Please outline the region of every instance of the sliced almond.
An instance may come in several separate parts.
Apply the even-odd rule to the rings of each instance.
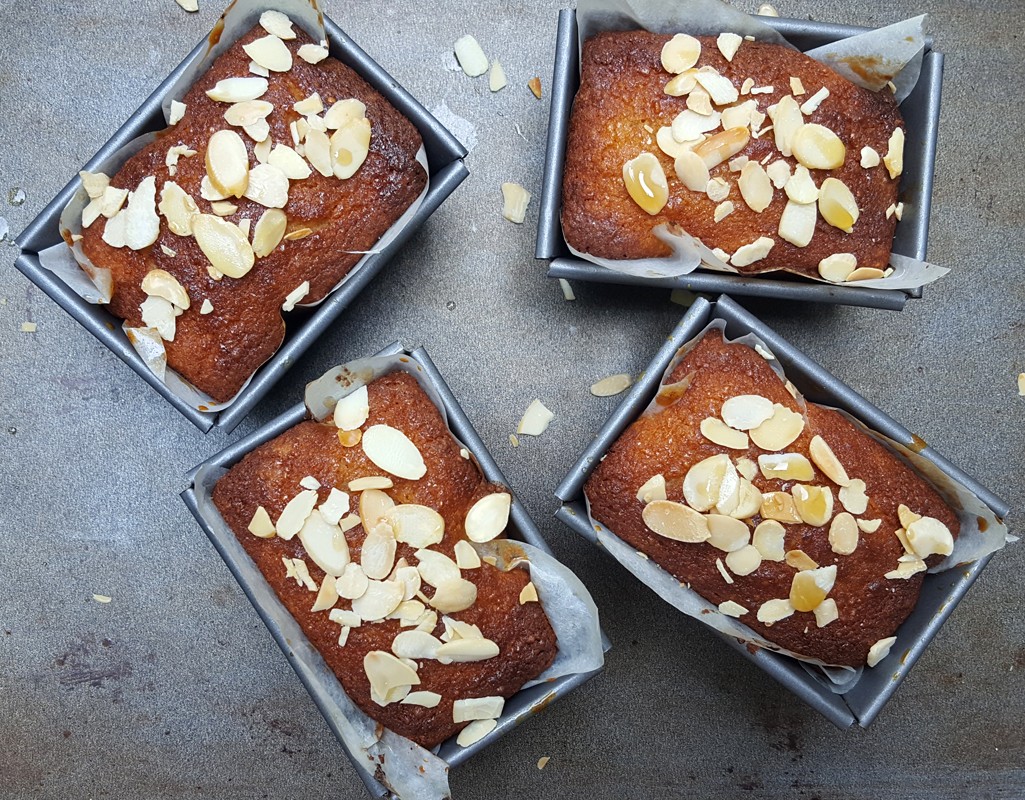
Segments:
[[[385,513],[384,519],[394,531],[394,537],[397,541],[419,549],[426,548],[441,542],[444,538],[445,526],[444,518],[436,511],[428,506],[413,504],[395,505]]]
[[[717,418],[704,418],[700,424],[700,430],[703,436],[714,443],[732,449],[746,450],[749,446],[748,434],[731,428]]]
[[[727,61],[731,62],[743,41],[742,37],[734,33],[725,32],[719,34],[716,40],[716,45],[720,52]]]
[[[872,168],[878,166],[880,162],[880,157],[877,151],[867,145],[860,150],[860,165],[864,168]]]
[[[697,69],[693,68],[689,68],[678,74],[664,85],[664,94],[677,97],[687,95],[694,90],[697,85],[696,77]]]
[[[730,159],[742,150],[747,144],[750,139],[750,130],[745,127],[738,127],[725,130],[710,137],[693,148],[692,152],[699,156],[709,170]]]
[[[721,114],[717,111],[708,116],[697,114],[689,109],[685,109],[672,120],[671,127],[672,136],[676,141],[681,143],[703,138],[704,134],[714,130],[720,126],[721,120]]]
[[[247,189],[249,177],[248,153],[245,144],[239,135],[231,130],[220,130],[213,134],[208,143],[205,159],[208,176],[215,189],[227,196],[241,197]]]
[[[785,160],[775,160],[766,167],[766,173],[772,182],[773,186],[778,189],[785,187],[790,179],[791,175],[790,165]]]
[[[356,600],[366,593],[369,583],[368,579],[359,564],[351,561],[343,570],[341,575],[336,580],[336,589],[340,597],[352,600]]]
[[[833,178],[826,178],[820,188],[818,200],[818,210],[823,219],[830,225],[851,234],[854,225],[858,220],[860,213],[855,199],[849,188],[840,180]]]
[[[516,183],[506,182],[501,185],[503,196],[503,217],[507,220],[516,224],[522,224],[525,219],[526,210],[532,195],[521,185]]]
[[[216,216],[225,217],[232,215],[238,210],[238,206],[228,201],[215,201],[211,203],[211,209]]]
[[[814,570],[818,568],[819,564],[815,561],[802,550],[796,548],[795,550],[786,551],[784,559],[787,565],[799,571]]]
[[[704,190],[709,200],[718,203],[726,199],[730,192],[731,184],[721,177],[714,177],[706,185]]]
[[[763,518],[789,524],[800,523],[802,519],[798,512],[792,494],[785,492],[763,493],[762,499],[761,514]]]
[[[318,115],[325,110],[319,93],[315,92],[307,97],[293,104],[293,110],[297,113],[304,116]]]
[[[875,533],[881,525],[882,520],[880,519],[869,520],[861,519],[856,520],[858,528],[863,532],[868,533]]]
[[[415,555],[418,560],[417,568],[424,582],[437,589],[443,583],[457,580],[461,577],[458,564],[446,555],[437,551],[424,548],[416,551]]]
[[[229,78],[220,80],[214,87],[206,92],[207,96],[218,102],[233,103],[243,102],[257,99],[267,92],[268,84],[267,79],[262,77],[246,77],[242,78]]]
[[[795,610],[799,612],[813,611],[827,596],[835,584],[837,569],[836,564],[825,567],[800,571],[793,578],[789,599]]]
[[[319,509],[312,509],[299,532],[299,537],[309,557],[328,575],[334,577],[340,576],[350,562],[350,557],[347,542],[339,527],[327,519]]]
[[[706,92],[710,95],[713,102],[719,106],[727,105],[736,101],[739,96],[739,92],[730,79],[713,70],[702,67],[695,76],[697,81]]]
[[[695,543],[707,540],[711,534],[705,517],[685,505],[667,500],[657,500],[646,505],[642,513],[643,520],[648,528],[660,536],[677,541]]]
[[[315,507],[318,499],[317,492],[312,490],[303,490],[290,500],[286,505],[276,523],[276,529],[278,536],[288,541],[298,534]]]
[[[267,208],[283,208],[288,202],[289,183],[287,175],[279,168],[269,163],[255,165],[249,172],[248,185],[244,192],[245,197]]]
[[[759,608],[756,615],[757,620],[768,627],[777,622],[792,616],[795,610],[789,599],[772,599],[762,604]]]
[[[838,609],[835,600],[831,598],[827,598],[820,603],[813,611],[816,621],[816,626],[820,628],[827,626],[838,618]]]
[[[769,254],[775,243],[771,238],[762,236],[753,242],[742,246],[734,253],[729,262],[737,267],[744,267],[763,259]]]
[[[208,175],[204,175],[201,182],[200,194],[201,198],[212,202],[221,201],[227,199],[228,195],[215,188]]]
[[[316,612],[333,609],[339,598],[337,591],[335,580],[329,577],[322,581],[321,585],[316,598],[314,604],[311,608],[311,612]]]
[[[755,445],[764,450],[775,451],[783,450],[795,441],[801,434],[804,428],[804,420],[803,416],[778,403],[774,403],[772,416],[750,431],[751,438]]]
[[[814,476],[814,471],[810,462],[801,453],[773,453],[758,456],[758,464],[763,477],[770,480],[790,481],[788,480],[805,481],[811,480]]]
[[[193,199],[176,183],[168,181],[163,184],[158,210],[165,217],[169,229],[178,236],[190,236],[192,232],[192,221],[199,213],[198,207]]]
[[[728,553],[736,551],[748,545],[751,537],[751,531],[745,523],[732,517],[718,514],[709,514],[704,517],[708,533],[707,542],[718,549]]]
[[[140,304],[140,312],[143,325],[156,331],[162,340],[173,341],[176,334],[176,312],[173,304],[163,298],[151,296]]]
[[[745,202],[751,210],[761,214],[771,203],[773,198],[773,186],[764,168],[758,162],[750,161],[742,168],[738,184],[741,194]]]
[[[411,480],[418,480],[426,474],[427,469],[420,451],[412,441],[401,431],[388,425],[378,424],[371,427],[364,432],[361,442],[363,451],[374,464],[389,473],[398,477]]]
[[[416,671],[391,654],[383,651],[370,651],[364,658],[364,670],[370,683],[373,698],[378,705],[384,706],[392,702],[397,702],[407,695],[411,686],[421,683]]]
[[[791,143],[793,154],[800,164],[810,169],[832,170],[843,166],[846,154],[846,149],[842,141],[830,128],[814,123],[810,123],[802,126],[794,135]]]
[[[829,281],[841,283],[845,281],[857,269],[857,259],[852,253],[837,253],[826,257],[819,262],[818,269],[820,276]]]
[[[815,203],[819,196],[819,189],[815,184],[808,169],[802,165],[798,165],[785,185],[785,190],[789,199],[796,203],[803,204]]]
[[[369,120],[363,118],[350,121],[344,126],[335,131],[330,138],[330,154],[332,163],[333,173],[338,179],[348,179],[360,168],[368,156],[371,138],[371,126]]]
[[[381,580],[388,578],[394,566],[396,551],[396,540],[390,526],[386,524],[379,524],[365,538],[362,544],[360,556],[360,564],[368,578],[374,580]]]
[[[310,287],[309,281],[303,281],[300,285],[287,294],[285,299],[281,307],[283,311],[288,312],[292,311],[300,301],[301,302],[309,293]]]
[[[458,638],[445,643],[438,649],[437,658],[444,663],[461,663],[481,661],[496,657],[500,651],[499,646],[493,641],[483,638]]]
[[[508,524],[512,498],[508,492],[498,492],[489,494],[476,501],[467,513],[464,523],[464,529],[468,538],[474,542],[481,543],[490,541],[500,535],[506,528]]]
[[[477,77],[487,72],[489,64],[488,59],[477,40],[471,35],[464,35],[455,42],[454,51],[458,62],[464,73],[470,77]]]
[[[354,430],[362,426],[366,421],[369,415],[368,389],[364,384],[338,400],[334,408],[333,417],[334,424],[342,431]]]
[[[149,271],[143,279],[141,285],[142,291],[149,296],[156,296],[164,298],[179,308],[186,310],[190,307],[190,300],[187,292],[177,279],[165,270],[155,269]]]
[[[686,102],[687,107],[696,113],[707,116],[712,114],[713,110],[710,95],[703,89],[699,87],[688,93]]]
[[[950,555],[953,550],[954,540],[951,532],[947,526],[939,520],[928,516],[922,516],[917,520],[910,523],[906,528],[906,537],[915,554],[924,559],[934,554]]]
[[[361,627],[362,621],[358,614],[351,610],[335,608],[330,610],[328,619],[333,623],[347,627],[354,628]]]
[[[789,199],[780,218],[777,232],[781,238],[797,247],[807,247],[813,237],[817,220],[817,210],[815,204],[799,204]]]
[[[623,181],[629,195],[648,215],[657,215],[668,201],[668,186],[662,165],[656,156],[648,152],[644,152],[623,164]]]
[[[613,396],[621,393],[631,385],[631,377],[627,374],[616,374],[598,381],[590,386],[590,390],[591,394],[598,397],[602,397]]]
[[[827,487],[801,484],[796,484],[791,490],[797,510],[803,522],[816,527],[825,525],[832,518],[833,506],[833,497],[831,489]]]
[[[691,150],[683,151],[675,160],[674,165],[675,173],[682,183],[691,191],[704,192],[709,180],[709,170],[702,158]]]
[[[539,399],[535,399],[530,404],[521,418],[516,431],[520,435],[540,436],[547,429],[554,415]]]
[[[727,616],[738,618],[748,613],[748,609],[732,600],[728,600],[718,605],[719,612]]]
[[[818,469],[837,485],[841,487],[849,485],[850,480],[845,469],[828,444],[821,436],[816,435],[810,440],[809,452],[812,460]]]
[[[477,720],[492,720],[500,717],[504,708],[505,698],[500,696],[472,698],[455,700],[453,704],[453,721],[459,723]]]
[[[266,163],[278,168],[289,180],[303,180],[312,174],[309,166],[303,158],[292,148],[283,144],[277,144],[268,154]]]
[[[727,200],[716,206],[713,215],[713,220],[717,223],[735,211],[735,206],[733,202]]]
[[[80,171],[79,174],[83,187],[90,198],[95,199],[101,198],[108,187],[110,179],[105,173],[93,173],[86,171]]]
[[[661,52],[661,62],[664,69],[671,74],[679,74],[695,66],[701,54],[701,44],[699,40],[692,36],[680,33],[675,35],[663,45]]]
[[[260,17],[259,24],[269,33],[283,40],[291,40],[296,38],[296,34],[292,28],[292,23],[288,16],[281,12],[274,10],[267,10],[262,13]]]
[[[800,106],[801,112],[806,115],[811,115],[821,106],[822,102],[829,97],[830,93],[826,87],[822,87]]]
[[[271,254],[280,243],[287,227],[287,218],[284,212],[277,208],[270,208],[263,213],[256,224],[253,233],[252,249],[256,257],[263,258]]]
[[[358,614],[364,620],[371,622],[382,620],[394,611],[402,600],[404,592],[404,587],[402,583],[388,580],[382,581],[370,579],[366,591],[359,597],[352,601],[352,610]]]
[[[773,121],[773,128],[775,143],[777,148],[783,156],[790,157],[793,153],[793,140],[805,123],[799,106],[792,96],[786,95],[779,100],[774,109],[770,108],[769,114]]]
[[[726,424],[735,429],[747,431],[757,427],[771,418],[775,412],[774,404],[769,400],[758,395],[739,395],[726,400],[721,407],[721,415]],[[750,479],[754,476],[745,476]]]
[[[539,597],[535,586],[532,582],[528,582],[521,591],[519,597],[519,604],[523,605],[529,602],[539,602]]]
[[[841,512],[834,517],[831,523],[828,536],[832,551],[841,555],[850,555],[857,549],[859,538],[859,527],[854,517],[847,512]]]
[[[323,116],[327,129],[335,130],[343,127],[351,121],[365,117],[366,107],[362,102],[353,98],[336,101]]]
[[[762,559],[777,562],[783,561],[785,556],[785,529],[777,520],[765,519],[758,524],[753,533],[752,544],[758,551]]]
[[[874,667],[888,655],[892,646],[896,642],[896,637],[888,637],[878,641],[872,645],[869,651],[866,662],[868,667]]]
[[[887,169],[891,179],[896,179],[902,174],[903,168],[903,158],[905,138],[903,129],[899,128],[895,128],[890,137],[888,143],[888,149],[886,154],[882,160]]]
[[[428,659],[435,659],[438,648],[442,646],[442,642],[430,634],[416,630],[402,631],[395,636],[390,649],[397,657],[415,660]]]
[[[261,100],[250,100],[232,104],[224,113],[224,118],[231,126],[242,127],[252,125],[264,119],[274,110],[274,106],[269,102]]]
[[[305,135],[304,153],[307,160],[320,174],[326,177],[332,177],[334,173],[334,165],[331,155],[331,141],[325,132],[311,130]]]
[[[657,474],[648,479],[638,490],[636,494],[638,501],[647,504],[656,500],[666,500],[666,482],[663,475]]]
[[[497,727],[497,721],[492,719],[487,720],[479,720],[472,722],[461,731],[456,738],[457,744],[462,747],[467,747],[481,740],[490,733]]]
[[[477,596],[477,587],[472,583],[460,578],[442,582],[437,588],[433,596],[430,600],[430,604],[439,611],[443,613],[456,613],[472,606]]]
[[[243,49],[255,63],[272,72],[286,72],[291,69],[293,61],[291,52],[281,39],[274,35],[269,35],[255,40],[247,44],[243,45]]]
[[[276,534],[276,530],[266,509],[262,505],[257,507],[252,519],[248,526],[248,530],[254,535],[260,538],[273,538]]]
[[[672,128],[668,126],[663,126],[658,129],[656,133],[656,142],[660,150],[671,158],[675,159],[685,152],[690,151],[692,147],[701,141],[701,139],[696,139],[685,142],[677,142],[672,133]]]
[[[737,507],[729,510],[728,515],[738,519],[748,519],[760,513],[762,502],[762,496],[760,491],[747,479],[740,480],[740,489]]]
[[[328,498],[318,508],[326,521],[333,525],[337,525],[342,516],[348,513],[350,506],[350,499],[348,494],[335,488],[331,488]]]
[[[193,217],[192,230],[197,243],[213,267],[221,273],[233,278],[241,278],[251,270],[255,262],[255,255],[248,240],[238,227],[214,215],[200,214]]]
[[[926,562],[916,557],[909,561],[900,561],[895,569],[884,574],[884,578],[891,580],[906,580],[910,578],[914,575],[927,570]]]
[[[364,529],[368,533],[379,524],[384,521],[387,513],[395,504],[394,500],[383,491],[376,489],[367,489],[360,492],[359,503],[359,512]]]
[[[415,705],[427,708],[436,708],[440,703],[442,698],[440,694],[430,691],[419,691],[415,692],[411,692],[400,701],[401,704],[411,705]]]
[[[735,483],[739,492],[739,480],[735,468],[727,455],[719,454],[700,461],[689,469],[684,479],[683,486],[684,497],[691,508],[697,511],[704,512],[711,510],[719,501],[724,483]]]
[[[847,276],[846,281],[851,282],[880,279],[886,277],[886,273],[881,269],[865,267],[859,267],[853,271]]]
[[[504,88],[508,85],[507,77],[503,68],[497,60],[493,60],[491,64],[488,76],[489,84],[489,88],[492,93],[497,92]]]
[[[460,570],[479,569],[482,563],[476,551],[470,543],[465,540],[459,540],[454,547],[455,561]]]
[[[726,584],[733,585],[735,581],[723,562],[721,558],[716,558],[715,563],[718,571]]]
[[[856,516],[862,514],[866,511],[868,502],[868,497],[865,493],[866,485],[864,481],[860,479],[851,479],[846,487],[841,487],[838,494],[841,503],[846,511]]]
[[[746,576],[756,571],[760,565],[762,558],[758,549],[751,545],[747,545],[739,549],[728,553],[725,560],[728,568],[736,575],[741,577]]]

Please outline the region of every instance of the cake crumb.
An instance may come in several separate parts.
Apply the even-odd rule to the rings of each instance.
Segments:
[[[537,767],[539,770],[543,770],[550,760],[550,756],[544,756],[539,759],[537,763]]]

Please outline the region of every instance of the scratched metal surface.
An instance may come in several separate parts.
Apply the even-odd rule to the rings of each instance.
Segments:
[[[1015,547],[997,556],[871,730],[839,732],[693,623],[676,614],[602,555],[553,520],[552,490],[616,402],[589,397],[586,386],[609,373],[639,371],[682,311],[663,293],[583,285],[569,304],[532,258],[535,208],[521,228],[502,220],[500,183],[517,180],[538,193],[548,107],[524,87],[530,76],[550,76],[558,0],[480,4],[462,0],[345,4],[328,0],[327,11],[430,109],[443,102],[475,127],[477,142],[467,160],[472,176],[232,437],[204,437],[13,269],[14,248],[0,245],[0,544],[4,601],[0,610],[0,779],[3,796],[33,798],[134,797],[361,797],[362,788],[297,679],[177,495],[186,469],[295,402],[303,384],[329,366],[395,340],[425,344],[559,556],[578,571],[593,592],[614,645],[605,673],[457,771],[451,781],[458,798],[558,796],[574,798],[663,796],[844,799],[886,796],[1019,798],[1025,795],[1025,629],[1019,580],[1025,551]],[[1025,368],[1019,189],[1009,155],[1019,150],[1023,113],[1013,102],[1022,65],[1018,0],[995,0],[976,12],[953,0],[895,7],[884,0],[780,0],[784,14],[876,26],[925,9],[947,64],[930,256],[954,272],[902,314],[847,308],[748,305],[781,333],[1021,509],[1025,466],[1020,440],[1025,403],[1015,392],[1015,376]],[[190,17],[171,0],[18,3],[0,0],[0,215],[17,233],[210,27],[222,8],[213,1]],[[470,31],[505,67],[512,83],[500,95],[448,68],[450,43]],[[548,433],[513,450],[506,437],[535,395],[558,414]],[[22,206],[7,201],[15,186],[27,192]],[[93,592],[113,597],[107,606],[92,601]]]

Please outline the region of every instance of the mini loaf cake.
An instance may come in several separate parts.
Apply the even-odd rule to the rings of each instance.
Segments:
[[[553,664],[557,640],[526,569],[499,570],[469,543],[488,541],[505,532],[512,498],[503,487],[489,484],[449,432],[438,410],[410,374],[394,371],[341,399],[330,422],[304,421],[248,454],[216,483],[212,499],[224,519],[352,699],[368,716],[428,749],[458,733],[458,743],[468,745],[493,729],[507,699]]]
[[[562,225],[567,242],[578,251],[611,260],[669,256],[670,248],[652,233],[660,223],[697,237],[721,259],[743,274],[782,270],[838,282],[883,277],[888,265],[895,226],[903,210],[896,197],[903,165],[904,123],[890,90],[874,93],[856,86],[822,64],[785,46],[748,41],[728,32],[716,37],[668,36],[642,31],[602,33],[584,42],[580,85],[571,116],[563,186]]]
[[[803,657],[839,666],[873,666],[888,653],[896,631],[916,604],[925,570],[951,551],[960,528],[957,516],[934,488],[894,454],[839,413],[807,401],[750,346],[725,342],[719,331],[710,331],[685,355],[659,391],[658,409],[637,419],[614,444],[584,486],[592,517],[731,617],[735,617],[766,640]]]
[[[114,285],[109,310],[133,328],[154,328],[164,342],[168,366],[219,403],[229,400],[282,343],[285,327],[281,312],[323,299],[419,196],[428,181],[424,168],[415,160],[422,141],[415,127],[352,70],[330,56],[279,12],[267,11],[255,27],[223,53],[172,108],[171,124],[113,175],[81,174],[91,201],[84,211],[81,246],[93,265],[110,270]]]

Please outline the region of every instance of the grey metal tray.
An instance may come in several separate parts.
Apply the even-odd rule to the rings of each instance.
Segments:
[[[267,424],[193,468],[187,475],[188,488],[180,494],[186,505],[204,530],[264,622],[333,731],[338,736],[338,722],[342,714],[335,698],[343,689],[306,638],[301,628],[282,603],[237,539],[231,534],[220,534],[199,511],[194,490],[195,475],[202,466],[230,467],[255,448],[279,435],[307,417],[306,406],[301,402]],[[495,729],[481,740],[467,747],[460,747],[453,738],[442,744],[437,754],[452,766],[457,766],[598,673],[600,670],[565,676],[521,691],[509,699]],[[485,477],[492,482],[508,486],[508,482],[423,347],[410,351],[396,342],[380,351],[377,355],[405,354],[419,365],[442,399],[450,430],[472,453]],[[510,537],[528,543],[551,554],[551,550],[513,491]],[[359,761],[346,751],[362,781],[373,797],[386,798],[391,794]],[[611,646],[603,633],[604,650],[608,651]]]
[[[643,373],[554,492],[561,505],[555,516],[594,544],[598,539],[587,517],[583,492],[584,483],[611,445],[637,417],[656,394],[663,375],[677,351],[715,318],[726,321],[726,336],[734,338],[753,332],[769,346],[791,381],[808,400],[847,411],[873,429],[914,450],[973,492],[1001,519],[1009,512],[1007,504],[926,444],[922,440],[775,333],[724,294],[714,304],[700,298],[696,300]],[[731,646],[840,727],[869,726],[963,596],[992,557],[925,577],[917,606],[898,631],[898,642],[910,645],[893,651],[876,667],[866,671],[852,690],[838,695],[815,680],[796,660],[761,649],[751,649],[734,639],[721,636]]]
[[[921,298],[923,289],[901,291],[829,285],[795,277],[746,277],[703,270],[673,278],[656,279],[627,275],[575,257],[568,250],[561,228],[561,189],[570,115],[579,80],[579,56],[575,9],[562,9],[559,18],[551,96],[549,126],[535,255],[536,259],[551,259],[548,276],[553,278],[680,289],[701,292],[901,310],[909,298]],[[899,194],[906,207],[897,227],[892,251],[921,260],[926,258],[943,74],[943,55],[933,50],[931,37],[927,37],[921,76],[915,89],[900,106],[906,123],[905,165]],[[795,19],[760,17],[801,50],[808,50],[869,29]]]
[[[369,283],[428,218],[469,174],[463,162],[467,151],[448,130],[333,22],[325,16],[324,23],[331,55],[353,69],[415,125],[424,141],[431,184],[420,208],[401,234],[378,252],[371,256],[355,274],[313,311],[293,311],[286,320],[286,335],[281,347],[257,372],[230,407],[219,413],[202,412],[173,394],[142,361],[121,329],[121,321],[101,306],[90,304],[77,295],[61,279],[41,266],[37,253],[61,241],[58,224],[60,213],[81,184],[77,174],[21,233],[16,241],[22,251],[15,264],[19,270],[72,316],[204,433],[215,427],[230,432]],[[180,75],[207,50],[205,37],[131,116],[82,169],[87,171],[136,137],[166,127],[160,105]]]

